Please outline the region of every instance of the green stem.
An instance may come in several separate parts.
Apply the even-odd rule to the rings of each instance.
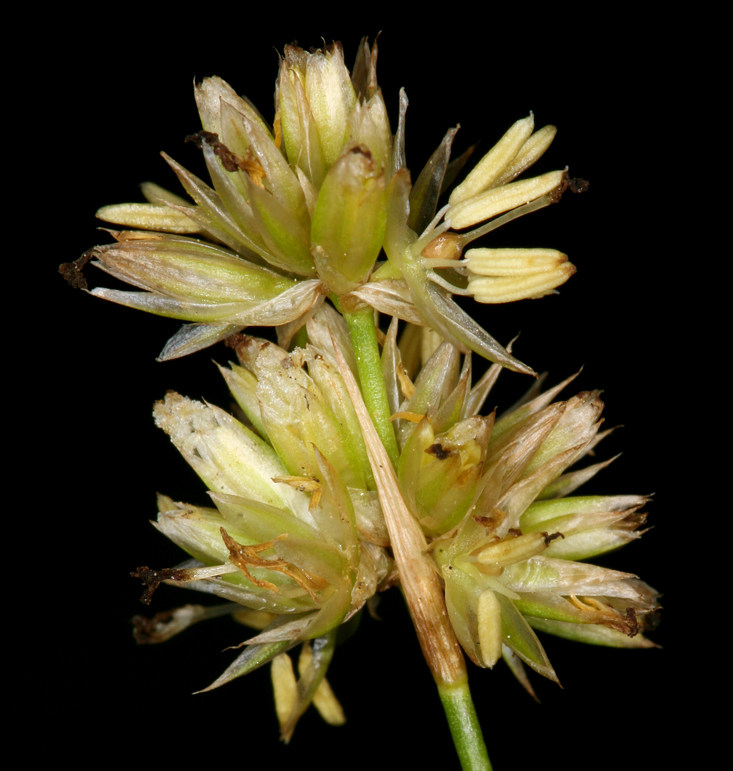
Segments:
[[[467,679],[457,683],[438,685],[439,694],[445,711],[451,733],[460,760],[462,771],[491,771],[492,768],[471,696]]]
[[[390,413],[380,359],[373,309],[367,308],[352,312],[341,311],[349,327],[352,342],[356,357],[362,395],[376,430],[392,463],[396,468],[399,453]],[[450,636],[458,652],[459,664],[449,655],[444,663],[455,665],[459,669],[448,682],[440,676],[426,653],[426,658],[434,674],[453,740],[463,771],[491,771],[491,766],[474,706],[471,697],[462,656],[451,630]],[[443,653],[451,654],[452,648],[447,640],[442,641],[449,647]],[[439,639],[432,641],[438,649],[442,650]],[[397,561],[402,572],[401,562],[398,556]],[[394,536],[390,531],[395,548]],[[442,605],[442,593],[439,598]]]
[[[393,426],[390,420],[390,412],[380,358],[373,309],[367,308],[362,310],[343,313],[344,317],[348,324],[355,354],[363,398],[379,436],[393,465],[397,466],[399,452]]]

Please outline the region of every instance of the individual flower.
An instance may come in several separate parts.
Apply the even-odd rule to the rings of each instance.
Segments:
[[[471,351],[517,371],[532,373],[453,302],[452,294],[469,295],[484,303],[507,302],[549,294],[576,270],[563,254],[549,249],[464,249],[469,243],[512,219],[558,200],[564,188],[579,186],[561,171],[516,181],[548,148],[556,132],[551,125],[534,132],[534,115],[516,122],[450,195],[447,205],[437,212],[439,198],[466,161],[468,153],[449,164],[455,129],[451,129],[413,182],[406,167],[405,140],[407,97],[401,93],[397,131],[393,138],[376,73],[377,46],[361,42],[352,74],[346,68],[340,43],[309,53],[294,45],[286,46],[277,81],[275,118],[271,128],[254,106],[218,77],[207,78],[194,88],[203,130],[187,138],[201,147],[211,180],[211,186],[163,154],[193,202],[146,182],[142,188],[148,203],[104,206],[97,215],[108,223],[139,229],[112,233],[118,243],[96,248],[61,269],[72,282],[86,286],[79,274],[86,260],[143,291],[134,293],[96,287],[92,294],[127,306],[192,322],[170,340],[159,358],[170,359],[191,353],[252,325],[278,327],[280,343],[286,346],[327,294],[349,312],[367,303],[382,313],[433,329],[464,352]]]

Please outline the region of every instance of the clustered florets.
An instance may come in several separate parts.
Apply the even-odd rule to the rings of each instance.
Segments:
[[[502,224],[554,202],[567,187],[583,188],[562,170],[515,182],[548,148],[557,131],[550,125],[535,131],[533,114],[516,122],[455,189],[439,211],[439,199],[466,159],[449,162],[455,129],[451,129],[414,181],[405,166],[406,96],[401,93],[398,128],[393,137],[376,74],[377,47],[362,43],[351,76],[338,43],[313,53],[288,45],[277,81],[275,121],[271,128],[253,106],[219,78],[207,78],[194,90],[204,130],[190,137],[202,150],[213,188],[166,156],[192,202],[147,182],[142,188],[148,203],[103,207],[97,216],[128,229],[113,233],[115,244],[97,247],[63,271],[77,282],[86,260],[142,292],[96,288],[91,294],[134,308],[191,322],[169,341],[159,358],[174,359],[228,338],[239,360],[221,371],[241,411],[240,420],[218,408],[171,393],[155,407],[155,419],[207,486],[214,508],[201,508],[160,497],[157,527],[193,558],[171,571],[138,570],[151,591],[161,582],[184,584],[228,601],[212,608],[191,605],[136,626],[139,640],[158,642],[205,618],[227,612],[258,631],[214,687],[272,661],[279,717],[286,737],[312,700],[331,723],[344,717],[324,678],[339,628],[379,592],[401,581],[385,510],[384,487],[391,487],[414,521],[456,637],[471,661],[490,668],[502,657],[530,691],[522,662],[550,679],[558,679],[534,630],[613,646],[650,646],[641,632],[656,603],[656,593],[636,577],[583,562],[639,537],[644,496],[571,496],[605,464],[567,471],[599,442],[602,404],[596,391],[553,402],[567,381],[500,416],[479,414],[502,367],[532,373],[453,302],[452,294],[469,295],[484,303],[506,302],[549,294],[576,270],[562,253],[549,249],[465,248]],[[344,314],[368,308],[393,319],[382,341],[381,367],[397,453],[394,482],[376,475],[374,453],[349,383],[361,374]],[[248,326],[275,326],[279,344],[237,334]],[[472,351],[495,362],[477,382],[472,381]],[[303,642],[298,687],[287,650]]]

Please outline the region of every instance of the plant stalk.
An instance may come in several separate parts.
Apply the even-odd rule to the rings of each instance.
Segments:
[[[342,313],[349,327],[357,363],[362,395],[377,432],[395,469],[400,456],[393,425],[390,419],[390,412],[380,359],[373,309],[369,307],[355,311]]]
[[[361,392],[337,347],[335,352],[343,378],[360,422],[375,479],[395,561],[399,570],[401,587],[412,618],[421,648],[436,683],[463,771],[491,771],[490,763],[470,693],[464,656],[448,618],[443,591],[434,563],[426,554],[427,540],[419,524],[408,508],[401,493],[395,472],[399,453],[390,417],[372,309],[344,314],[350,329],[361,380]]]
[[[481,729],[471,696],[467,678],[460,683],[438,685],[439,694],[445,711],[454,745],[458,754],[463,771],[491,771],[492,767],[488,755]]]

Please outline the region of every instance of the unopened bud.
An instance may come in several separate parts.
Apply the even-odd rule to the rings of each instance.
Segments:
[[[381,250],[386,224],[386,204],[384,174],[375,164],[369,151],[365,146],[357,146],[340,157],[327,173],[316,204],[311,230],[312,253],[319,275],[335,293],[341,295],[353,290],[368,275]]]
[[[334,43],[325,49],[309,56],[306,63],[305,91],[319,134],[324,160],[327,166],[332,165],[340,155],[346,137],[349,119],[356,97],[348,70],[345,65],[342,46],[338,43]]]

